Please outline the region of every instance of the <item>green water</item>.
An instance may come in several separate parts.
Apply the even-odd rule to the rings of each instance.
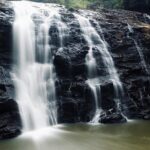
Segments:
[[[99,125],[95,126],[89,125],[62,125],[52,128],[48,128],[37,131],[26,133],[15,139],[0,142],[0,150],[150,150],[150,122],[136,121],[125,124],[111,125]]]

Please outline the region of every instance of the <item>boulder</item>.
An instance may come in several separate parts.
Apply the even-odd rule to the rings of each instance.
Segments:
[[[18,107],[17,103],[12,99],[0,99],[0,140],[9,139],[17,136],[21,134],[22,127],[21,120]]]
[[[123,114],[122,114],[119,112],[115,112],[113,111],[115,110],[111,109],[108,111],[103,111],[100,116],[99,122],[101,123],[108,124],[120,123],[124,123],[128,121],[124,118]]]

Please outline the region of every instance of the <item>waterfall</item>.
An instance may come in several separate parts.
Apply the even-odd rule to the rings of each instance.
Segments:
[[[149,74],[149,72],[147,68],[147,66],[145,60],[144,55],[141,48],[138,43],[135,39],[128,35],[128,37],[132,40],[133,40],[135,46],[138,53],[140,57],[140,59],[142,66],[147,74]],[[134,33],[134,31],[131,25],[127,23],[127,28],[128,26],[129,33]]]
[[[15,85],[16,93],[16,99],[18,103],[24,129],[25,130],[30,130],[37,129],[51,125],[57,125],[57,100],[56,89],[55,84],[57,79],[55,69],[55,67],[53,63],[54,59],[54,54],[57,52],[63,51],[63,47],[65,46],[65,40],[69,33],[67,25],[62,21],[60,13],[65,9],[59,5],[55,4],[48,4],[24,1],[17,2],[13,2],[12,1],[15,13],[15,18],[13,26],[13,39],[14,59],[14,63],[12,77],[14,81]],[[87,75],[88,79],[86,81],[90,88],[95,102],[95,113],[93,119],[90,121],[93,123],[98,123],[100,119],[101,112],[103,111],[101,103],[102,103],[103,99],[102,100],[101,86],[105,82],[112,82],[115,95],[113,100],[115,101],[116,105],[116,110],[121,113],[120,103],[123,95],[123,88],[113,61],[113,59],[110,53],[101,28],[95,20],[93,20],[97,25],[99,29],[100,33],[98,33],[92,25],[89,18],[83,14],[73,13],[73,14],[78,21],[82,32],[82,34],[88,45],[89,49],[85,59],[86,65],[88,70]],[[98,65],[95,58],[94,53],[95,48],[102,59],[103,64],[106,69],[107,76],[105,80],[106,81],[102,81],[98,73]]]
[[[53,60],[54,58],[52,50],[52,45],[48,43],[50,43],[51,38],[49,35],[49,29],[52,25],[56,24],[58,31],[62,29],[60,24],[61,22],[61,18],[59,13],[60,7],[58,7],[54,4],[42,4],[33,2],[23,1],[18,2],[13,2],[13,5],[15,13],[15,20],[13,25],[13,29],[14,57],[15,63],[13,69],[13,79],[15,84],[16,90],[16,99],[18,103],[22,119],[24,130],[31,130],[40,128],[48,126],[57,124],[57,109],[56,100],[55,83],[56,79],[55,68],[53,64]],[[40,19],[38,21],[37,15]],[[60,38],[61,41],[61,35]]]
[[[83,35],[89,47],[89,49],[88,53],[86,57],[86,63],[88,70],[88,78],[87,82],[94,96],[95,103],[96,107],[96,109],[94,117],[91,122],[96,123],[98,123],[100,118],[100,116],[102,109],[101,105],[100,105],[102,100],[101,97],[101,84],[102,84],[98,76],[97,71],[97,64],[95,59],[93,55],[93,48],[96,47],[101,55],[103,62],[106,68],[109,75],[109,79],[113,84],[115,93],[115,97],[114,101],[116,102],[117,106],[117,110],[121,112],[120,107],[120,101],[123,95],[123,88],[116,69],[112,58],[107,46],[107,44],[103,38],[99,36],[99,35],[90,22],[89,18],[86,17],[88,16],[83,16],[75,13],[74,15],[78,21],[80,25],[82,32]],[[101,33],[102,35],[102,31],[101,29]]]

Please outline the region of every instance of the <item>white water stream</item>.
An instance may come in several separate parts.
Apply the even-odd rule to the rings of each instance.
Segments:
[[[59,15],[60,8],[54,4],[43,4],[25,1],[18,2],[13,2],[15,13],[15,19],[13,27],[14,43],[14,55],[16,62],[14,66],[13,72],[13,78],[15,82],[16,90],[16,97],[19,107],[21,114],[24,130],[30,130],[37,129],[51,125],[57,124],[57,108],[56,103],[55,80],[56,82],[55,68],[53,64],[53,55],[50,43],[48,42],[52,39],[49,35],[49,29],[52,25],[56,24],[56,26],[60,32],[62,31],[62,27],[61,18],[60,13]],[[41,23],[36,26],[34,19],[33,18],[37,15],[40,19]],[[42,61],[38,62],[36,58],[38,56]],[[59,37],[61,42],[62,37],[61,33],[59,33],[60,37]]]
[[[146,73],[149,74],[149,73],[145,60],[144,55],[141,48],[138,43],[137,40],[136,40],[130,36],[128,37],[131,39],[132,39],[135,45],[137,51],[140,57],[140,60],[143,67]],[[129,32],[132,33],[134,33],[133,27],[129,24],[127,24]]]

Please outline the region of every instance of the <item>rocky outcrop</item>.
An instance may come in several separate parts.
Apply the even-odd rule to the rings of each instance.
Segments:
[[[7,139],[15,137],[19,135],[20,135],[22,127],[21,122],[21,121],[17,105],[15,101],[11,99],[6,100],[6,99],[2,100],[1,99],[0,106],[0,124],[1,122],[0,127],[0,140],[5,139]]]
[[[116,102],[114,99],[114,91],[112,83],[108,82],[106,69],[103,64],[100,54],[96,48],[93,49],[94,55],[98,65],[97,68],[98,75],[102,82],[101,87],[101,96],[100,103],[103,110],[100,115],[99,122],[106,123],[121,123],[126,122],[125,115],[130,119],[143,119],[147,120],[150,119],[150,83],[149,79],[150,63],[149,59],[150,55],[149,46],[150,48],[150,18],[145,14],[120,10],[108,10],[102,9],[95,12],[84,10],[84,14],[89,17],[92,24],[103,39],[108,43],[108,47],[123,85],[124,90],[124,94],[122,97],[119,105],[120,109],[118,110]],[[57,94],[58,116],[58,123],[66,123],[89,122],[93,117],[95,113],[95,103],[93,99],[93,95],[87,83],[87,68],[85,62],[85,58],[89,48],[83,36],[78,22],[73,15],[74,12],[79,13],[82,15],[83,11],[71,9],[67,10],[65,9],[61,12],[62,20],[68,26],[68,34],[64,36],[63,45],[60,49],[60,42],[57,29],[51,26],[49,33],[51,35],[54,58],[54,63],[57,75],[56,90]],[[0,121],[2,125],[0,127],[0,138],[7,138],[17,136],[21,131],[21,123],[17,105],[14,100],[14,87],[10,75],[12,67],[12,32],[13,12],[11,6],[7,5],[0,8],[0,42],[0,67],[0,108],[5,108],[0,110]],[[147,70],[146,72],[133,39],[135,39],[143,54],[146,64]],[[130,24],[133,28],[134,32],[130,34],[127,24]]]

